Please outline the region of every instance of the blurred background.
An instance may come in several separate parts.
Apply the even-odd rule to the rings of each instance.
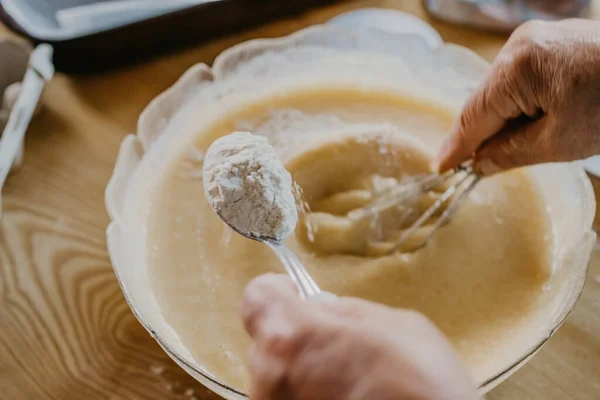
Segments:
[[[293,0],[279,1],[257,0],[0,0],[2,19],[8,26],[37,43],[44,42],[52,44],[56,49],[55,62],[57,69],[68,72],[93,72],[156,54],[156,53],[249,28],[265,22],[299,13],[314,7],[328,5],[336,0]],[[492,32],[507,33],[526,20],[536,18],[549,20],[586,15],[590,0],[422,0],[422,7],[429,15],[439,21]],[[403,3],[421,3],[419,0],[411,0]]]

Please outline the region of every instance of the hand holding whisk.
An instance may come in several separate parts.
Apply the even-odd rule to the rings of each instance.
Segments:
[[[447,223],[481,178],[511,169],[545,163],[581,160],[600,153],[600,143],[596,127],[600,118],[595,110],[599,82],[595,78],[599,74],[597,44],[593,39],[598,32],[598,24],[582,20],[566,20],[562,22],[525,24],[515,31],[498,56],[485,81],[469,98],[436,159],[437,169],[443,174],[427,176],[406,185],[401,185],[381,194],[375,201],[357,214],[358,218],[377,215],[384,208],[408,202],[417,194],[423,194],[437,185],[452,181],[432,207],[421,214],[414,223],[385,245],[390,252],[414,244],[414,248],[422,247],[440,227]],[[439,218],[429,225],[434,214],[446,206]],[[552,52],[543,46],[539,46],[539,42],[552,43]],[[558,36],[566,40],[555,41]]]

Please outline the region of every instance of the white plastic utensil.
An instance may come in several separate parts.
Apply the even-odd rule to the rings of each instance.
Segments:
[[[41,44],[33,50],[30,57],[29,64],[19,95],[9,117],[8,122],[0,140],[0,216],[1,218],[2,200],[1,192],[7,177],[15,160],[19,155],[26,132],[38,103],[42,93],[45,83],[52,79],[54,72],[54,67],[52,63],[53,47],[46,44]]]

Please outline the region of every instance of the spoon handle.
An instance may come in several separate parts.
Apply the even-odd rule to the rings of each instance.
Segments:
[[[286,271],[296,286],[302,299],[307,300],[312,298],[321,294],[321,290],[317,284],[309,274],[305,267],[292,251],[280,243],[266,242],[267,245],[275,252],[282,263]]]

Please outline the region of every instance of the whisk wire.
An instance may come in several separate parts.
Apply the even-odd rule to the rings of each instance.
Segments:
[[[469,176],[470,180],[465,187],[465,189],[457,196],[452,199],[450,203],[446,209],[432,227],[432,231],[430,235],[425,239],[425,245],[437,230],[448,222],[452,217],[462,203],[468,196],[475,187],[478,182],[479,182],[480,178],[479,176],[473,174]]]
[[[394,244],[394,249],[401,247],[406,241],[412,235],[429,220],[436,211],[439,210],[448,199],[455,194],[458,189],[469,177],[469,175],[465,175],[456,185],[449,187],[435,203],[430,207],[414,222],[412,226],[403,233]]]
[[[393,245],[394,250],[401,248],[404,243],[419,229],[423,226],[432,215],[449,199],[454,196],[447,207],[440,216],[430,228],[430,232],[423,240],[420,245],[415,247],[417,249],[426,246],[436,232],[450,220],[462,203],[474,188],[480,179],[479,177],[472,173],[465,176],[459,181],[448,189],[437,202],[426,211]],[[453,196],[458,192],[458,195]]]
[[[386,210],[396,206],[410,196],[414,196],[415,192],[429,191],[445,182],[451,174],[451,172],[441,175],[427,175],[409,182],[386,189],[377,194],[377,198],[369,205],[359,210],[354,211],[348,216],[354,220],[360,220],[366,218],[372,217]]]
[[[369,206],[357,213],[357,217],[362,218],[379,215],[384,210],[399,206],[408,200],[436,190],[441,186],[446,189],[434,203],[421,214],[414,223],[400,234],[399,238],[393,241],[389,247],[391,253],[400,249],[412,238],[414,241],[416,233],[424,228],[428,230],[422,240],[415,245],[411,244],[410,249],[414,250],[424,247],[431,239],[436,232],[450,220],[457,211],[459,207],[472,191],[481,179],[475,172],[471,161],[462,164],[454,170],[438,175],[429,175],[415,180],[411,182],[394,187],[380,193],[379,197]],[[446,206],[437,219],[429,226],[425,226],[441,209]]]

